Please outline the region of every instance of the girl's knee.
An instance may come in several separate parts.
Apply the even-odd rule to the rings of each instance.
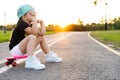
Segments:
[[[39,36],[37,37],[43,39],[45,37],[43,36]]]
[[[43,36],[39,36],[38,35],[37,40],[40,42],[46,38]]]
[[[36,40],[38,38],[36,36],[31,34],[30,36],[29,34],[29,39]]]

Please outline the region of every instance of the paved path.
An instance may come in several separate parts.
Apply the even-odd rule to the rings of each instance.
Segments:
[[[97,43],[88,36],[88,32],[75,32],[71,33],[62,33],[46,36],[47,41],[50,48],[50,49],[55,51],[59,56],[63,58],[63,62],[61,63],[45,63],[43,59],[41,59],[44,64],[46,65],[46,69],[44,70],[38,71],[30,70],[26,70],[24,67],[24,61],[20,63],[17,67],[13,68],[12,67],[9,69],[5,68],[5,71],[1,71],[0,76],[0,80],[120,80],[120,56],[103,47],[99,44]],[[0,44],[0,53],[2,50],[2,53],[0,55],[0,59],[3,60],[6,56],[10,56],[8,50],[3,46],[5,46],[9,43],[3,43],[5,44]],[[4,64],[0,64],[0,69],[4,68],[5,66]],[[39,55],[44,53],[41,52],[37,52],[41,54],[37,54]],[[4,51],[5,50],[7,51]]]

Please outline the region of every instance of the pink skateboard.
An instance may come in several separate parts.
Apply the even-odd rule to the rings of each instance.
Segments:
[[[7,58],[5,59],[7,60],[5,64],[7,66],[12,65],[14,67],[18,64],[14,61],[18,59],[23,59],[28,57],[25,55],[23,56],[15,56]]]

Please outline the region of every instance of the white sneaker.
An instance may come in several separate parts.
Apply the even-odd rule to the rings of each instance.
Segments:
[[[45,56],[45,61],[48,62],[61,62],[62,60],[62,58],[59,58],[54,52],[50,52],[46,55]]]
[[[34,56],[29,56],[26,60],[25,64],[25,68],[28,69],[33,69],[38,70],[45,69],[45,65],[44,64],[40,64],[42,63]]]

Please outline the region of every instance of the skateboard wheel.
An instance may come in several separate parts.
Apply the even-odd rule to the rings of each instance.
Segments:
[[[12,66],[15,67],[16,67],[17,63],[16,62],[12,62]]]
[[[10,64],[8,61],[4,64],[7,66],[11,65]]]

